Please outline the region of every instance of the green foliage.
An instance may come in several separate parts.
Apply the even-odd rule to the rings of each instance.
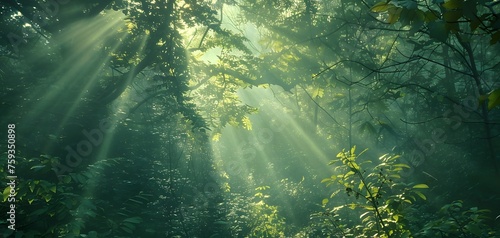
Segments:
[[[495,89],[487,95],[488,96],[483,98],[487,98],[488,102],[487,104],[488,110],[491,110],[497,106],[500,105],[500,89]],[[480,99],[480,103],[484,103],[482,102],[481,101],[481,97]]]
[[[417,201],[417,197],[426,200],[425,195],[418,190],[428,188],[425,184],[410,185],[400,181],[402,171],[410,166],[398,162],[399,156],[386,154],[379,158],[379,164],[371,168],[367,165],[372,162],[368,160],[361,160],[360,156],[367,151],[363,150],[360,154],[356,154],[356,146],[349,151],[344,150],[337,155],[337,159],[332,160],[329,164],[334,165],[336,174],[322,180],[327,186],[337,186],[342,187],[331,194],[330,198],[338,197],[342,190],[353,201],[348,203],[328,209],[325,213],[316,214],[316,216],[323,217],[335,227],[331,230],[344,235],[348,234],[358,237],[409,237],[411,233],[408,228],[406,217],[407,208],[411,206]],[[350,224],[355,228],[347,228],[347,224],[344,224],[337,218],[340,212],[347,208],[360,211],[359,223]],[[325,208],[329,202],[328,199],[323,199],[322,204]]]
[[[435,1],[430,2],[421,0],[399,0],[397,1],[383,1],[375,4],[371,7],[371,11],[377,13],[383,13],[387,14],[387,22],[391,24],[399,22],[404,26],[409,26],[413,28],[413,33],[419,30],[426,31],[431,38],[442,42],[446,42],[450,34],[462,33],[475,34],[481,34],[485,33],[491,36],[490,44],[494,44],[498,42],[500,38],[497,14],[493,7],[498,4],[493,1],[483,0],[471,0],[467,1],[461,0]],[[479,28],[482,32],[478,33]]]
[[[486,209],[479,209],[474,207],[467,209],[463,206],[463,201],[459,200],[443,206],[437,214],[438,218],[428,222],[421,231],[414,235],[417,237],[491,237],[497,237],[495,232],[488,224],[489,217],[487,215],[490,211]]]
[[[285,237],[285,220],[279,216],[278,211],[278,207],[267,204],[266,200],[270,197],[263,192],[271,187],[267,186],[262,186],[255,189],[257,192],[254,196],[254,200],[251,204],[249,213],[250,225],[250,230],[249,237]]]

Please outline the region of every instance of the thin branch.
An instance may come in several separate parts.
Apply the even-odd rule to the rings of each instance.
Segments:
[[[332,115],[315,100],[312,97],[302,85],[299,85],[303,90],[309,98],[314,104],[324,112],[337,124],[343,128],[347,130],[347,128],[346,128],[337,121]]]

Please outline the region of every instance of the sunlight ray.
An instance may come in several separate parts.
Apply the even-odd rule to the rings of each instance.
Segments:
[[[72,54],[76,61],[70,63],[77,66],[72,67],[68,70],[64,71],[57,83],[63,86],[56,87],[57,93],[52,91],[45,92],[44,100],[37,104],[38,113],[42,113],[47,110],[46,108],[56,105],[61,101],[65,101],[70,103],[70,106],[64,111],[59,123],[58,129],[54,131],[54,135],[58,135],[68,122],[75,115],[75,111],[79,109],[82,106],[81,101],[88,100],[85,96],[92,92],[91,88],[95,86],[99,80],[102,74],[102,71],[107,67],[106,64],[112,56],[108,54],[104,57],[97,59],[89,52],[93,52],[93,44],[100,44],[102,40],[111,37],[119,37],[120,40],[127,36],[125,32],[117,35],[105,33],[120,23],[117,19],[114,24],[107,27],[102,28],[102,36],[99,38],[94,38],[93,41],[89,41],[85,44],[78,53]],[[77,79],[86,80],[83,83],[82,88],[78,90],[77,94],[71,93],[72,91],[64,92],[65,87],[70,87],[74,80],[79,80]],[[111,49],[111,52],[115,51],[121,44],[122,40],[115,42]],[[87,75],[82,75],[82,67],[79,65],[84,65],[86,64],[91,66],[88,66]],[[59,70],[67,69],[68,65],[61,65]],[[45,146],[45,150],[51,149],[49,141]],[[94,62],[91,64],[87,63],[89,62]],[[58,75],[56,72],[54,75]]]

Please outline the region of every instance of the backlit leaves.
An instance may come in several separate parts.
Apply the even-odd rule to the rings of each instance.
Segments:
[[[499,105],[500,105],[500,88],[495,90],[490,93],[489,92],[488,99],[488,110],[490,110]]]
[[[244,128],[247,130],[252,130],[252,124],[249,118],[250,117],[244,116],[242,119],[242,123]]]
[[[441,1],[433,1],[433,5],[428,6],[425,8],[419,8],[417,0],[404,0],[400,1],[385,1],[377,3],[371,7],[371,11],[377,13],[387,13],[387,23],[394,24],[399,21],[403,26],[411,25],[411,35],[421,29],[426,29],[430,37],[441,42],[445,42],[451,33],[470,33],[475,31],[479,28],[492,36],[490,44],[496,44],[500,39],[499,27],[495,25],[496,17],[492,18],[492,13],[486,13],[480,14],[481,11],[485,10],[487,4],[478,5],[478,1],[451,0],[443,2]],[[465,32],[461,27],[461,22],[466,22],[469,26],[470,32]],[[484,9],[477,9],[482,6]]]
[[[428,185],[424,184],[416,184],[418,185],[414,185],[413,188],[416,189],[424,189],[429,188]]]
[[[339,185],[341,188],[332,193],[331,197],[337,196],[341,191],[345,191],[346,195],[355,199],[345,205],[336,207],[332,210],[336,211],[344,208],[348,208],[354,210],[361,210],[360,218],[362,225],[363,234],[369,237],[410,237],[410,230],[406,228],[404,223],[398,222],[405,217],[405,208],[412,205],[419,198],[426,200],[426,196],[421,192],[415,189],[429,188],[424,184],[418,184],[412,187],[398,181],[401,177],[399,173],[404,169],[411,168],[406,164],[398,162],[401,156],[386,154],[379,157],[380,162],[377,166],[370,168],[359,157],[355,155],[355,146],[348,153],[344,150],[337,155],[337,159],[333,160],[329,163],[336,165],[335,171],[338,173],[322,180],[322,182],[328,185]],[[328,200],[326,197],[321,203],[324,208],[327,204]],[[370,233],[378,230],[378,234]]]
[[[384,12],[390,9],[395,7],[394,5],[387,2],[388,1],[383,1],[374,5],[371,9],[372,12],[378,12],[376,13]]]
[[[312,97],[315,98],[322,98],[324,94],[324,88],[320,87],[316,87],[318,88],[315,88],[312,94]]]

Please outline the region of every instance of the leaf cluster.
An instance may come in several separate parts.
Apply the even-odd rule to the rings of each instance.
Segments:
[[[345,225],[335,224],[336,228],[342,230],[342,233],[353,233],[357,235],[384,237],[408,237],[410,234],[405,219],[407,208],[417,201],[418,196],[425,201],[426,196],[417,189],[429,188],[424,184],[411,185],[401,182],[401,174],[405,168],[409,168],[409,166],[398,162],[399,156],[386,154],[379,158],[379,164],[370,169],[367,165],[372,161],[363,161],[359,158],[366,150],[357,155],[355,146],[349,151],[344,150],[337,155],[337,159],[332,160],[329,164],[338,166],[335,168],[336,174],[322,180],[327,186],[335,186],[342,187],[331,194],[330,198],[338,197],[342,190],[349,197],[352,202],[329,209],[327,213],[334,216],[342,210],[346,208],[354,210],[361,210],[360,220],[355,229],[344,229]],[[322,203],[324,207],[329,203],[329,199],[323,199]]]

